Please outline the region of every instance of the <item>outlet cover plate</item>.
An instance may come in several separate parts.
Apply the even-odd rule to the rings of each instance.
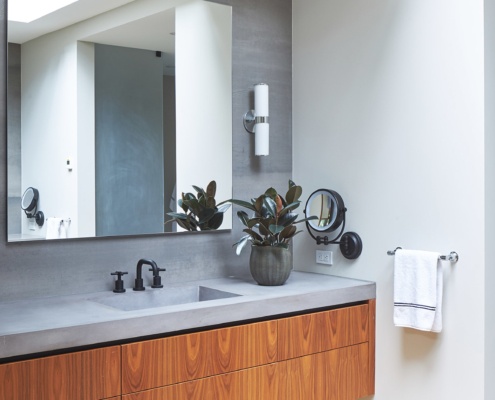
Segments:
[[[316,250],[316,263],[321,264],[329,265],[333,265],[333,252],[331,251],[320,250]]]

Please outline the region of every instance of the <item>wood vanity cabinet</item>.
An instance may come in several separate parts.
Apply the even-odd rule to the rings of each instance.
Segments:
[[[73,400],[106,399],[121,395],[121,357],[120,345],[103,348],[16,362],[0,365],[0,400]]]
[[[365,304],[268,321],[130,344],[122,346],[122,400],[203,400],[207,399],[266,400],[282,399],[303,400],[314,399],[355,400],[374,393],[374,364],[375,300],[370,300]]]
[[[272,320],[178,335],[162,338],[0,365],[0,400],[91,400],[95,399],[122,400],[320,400],[354,400],[374,394],[375,333],[375,299],[362,304]]]

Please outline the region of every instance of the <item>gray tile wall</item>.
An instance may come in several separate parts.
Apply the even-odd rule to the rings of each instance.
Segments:
[[[235,218],[232,232],[199,233],[175,235],[88,239],[44,242],[7,243],[6,120],[6,0],[0,0],[0,18],[3,28],[0,35],[1,49],[0,69],[3,75],[0,84],[1,101],[0,114],[1,128],[0,168],[0,301],[31,297],[90,292],[111,289],[113,277],[108,274],[117,269],[127,270],[131,273],[125,277],[126,287],[130,287],[134,278],[135,265],[139,258],[146,257],[154,259],[160,267],[165,267],[164,279],[173,282],[238,274],[248,274],[249,250],[237,258],[232,246],[242,233],[240,225]],[[218,3],[233,5],[233,197],[245,199],[257,195],[271,185],[284,191],[292,171],[291,104],[291,2],[287,0],[222,0]],[[245,132],[242,123],[242,115],[252,107],[252,84],[264,82],[270,85],[270,110],[271,128],[270,157],[258,158],[253,155],[253,136]]]

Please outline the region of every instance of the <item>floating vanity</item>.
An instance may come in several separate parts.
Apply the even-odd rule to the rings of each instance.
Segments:
[[[0,399],[124,399],[129,400],[176,399],[357,399],[374,393],[375,283],[324,275],[294,272],[286,284],[279,287],[263,287],[235,277],[199,281],[166,286],[162,289],[146,288],[144,292],[103,293],[0,303],[0,392]]]

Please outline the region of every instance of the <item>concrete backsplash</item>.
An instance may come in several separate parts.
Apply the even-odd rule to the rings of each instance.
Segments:
[[[118,269],[130,271],[125,280],[127,288],[132,285],[137,259],[145,257],[154,259],[159,266],[168,269],[163,275],[165,281],[174,282],[248,273],[248,252],[237,258],[231,245],[239,238],[242,229],[235,217],[232,231],[190,234],[67,240],[45,242],[7,243],[6,102],[6,0],[0,0],[0,18],[2,22],[1,43],[2,54],[0,67],[3,74],[0,85],[2,106],[0,112],[2,145],[0,149],[0,223],[3,227],[0,233],[0,301],[5,301],[33,297],[111,290],[113,278],[109,273]],[[288,180],[292,174],[292,138],[291,27],[292,9],[291,2],[284,0],[231,0],[217,2],[233,6],[233,197],[238,198],[249,198],[271,186],[285,190]],[[245,132],[242,123],[242,115],[252,107],[252,86],[260,81],[270,84],[270,156],[259,158],[253,155],[253,136]]]

